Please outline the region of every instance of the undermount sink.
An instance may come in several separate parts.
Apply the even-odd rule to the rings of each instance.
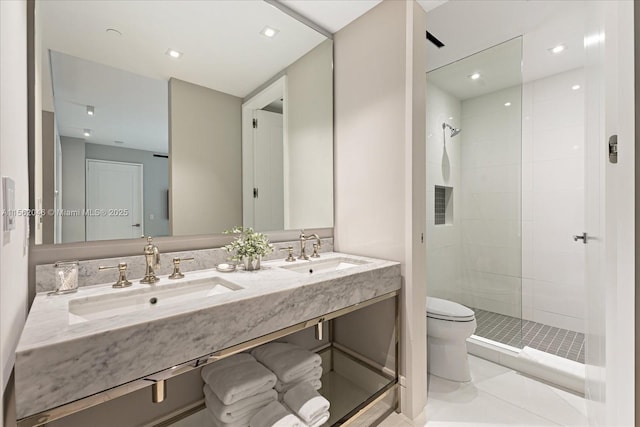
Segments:
[[[91,297],[73,299],[69,301],[69,323],[71,324],[108,318],[114,316],[147,310],[153,310],[159,307],[175,306],[186,302],[208,298],[217,295],[243,289],[242,287],[217,277],[193,280],[188,282],[179,282],[157,287],[152,286],[121,291],[114,290],[113,293]]]
[[[297,261],[289,265],[282,266],[281,268],[299,273],[306,274],[343,270],[369,263],[362,260],[344,257],[337,258],[323,259],[307,261]]]

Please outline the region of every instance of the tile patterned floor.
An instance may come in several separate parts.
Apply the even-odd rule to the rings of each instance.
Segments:
[[[553,387],[491,362],[470,355],[469,360],[472,377],[472,383],[456,383],[430,375],[428,382],[428,397],[426,409],[426,419],[411,421],[402,415],[394,413],[382,422],[378,427],[480,427],[519,426],[524,427],[563,426],[586,427],[588,423],[586,412],[586,402],[584,398]]]
[[[542,324],[475,308],[472,308],[475,313],[477,324],[476,335],[518,348],[527,346],[568,359],[584,363],[584,334]]]

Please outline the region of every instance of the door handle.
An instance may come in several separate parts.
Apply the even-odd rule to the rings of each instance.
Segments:
[[[139,227],[142,225],[139,223],[137,224],[133,224],[132,227]]]
[[[583,244],[587,244],[588,238],[588,236],[586,232],[584,232],[580,235],[574,235],[572,239],[576,242],[581,239]]]

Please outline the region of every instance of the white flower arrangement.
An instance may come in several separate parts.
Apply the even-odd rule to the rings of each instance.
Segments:
[[[261,258],[273,251],[273,246],[269,241],[265,234],[255,232],[251,227],[245,228],[240,226],[236,226],[229,230],[224,231],[225,234],[236,234],[237,236],[235,240],[229,244],[225,245],[226,252],[234,252],[234,255],[229,259],[237,262],[241,262],[246,259],[252,260]]]

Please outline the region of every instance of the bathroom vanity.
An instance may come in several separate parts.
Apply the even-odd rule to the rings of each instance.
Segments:
[[[309,261],[286,262],[282,260],[264,262],[261,270],[223,273],[210,269],[189,272],[184,279],[171,280],[165,275],[154,285],[144,285],[135,280],[132,287],[114,290],[111,283],[81,287],[75,294],[55,295],[43,292],[36,296],[16,352],[16,391],[18,423],[19,427],[38,426],[142,389],[150,389],[149,398],[163,400],[165,381],[226,357],[309,328],[314,328],[324,362],[323,393],[332,403],[332,417],[328,425],[357,422],[368,409],[378,407],[378,416],[386,414],[397,407],[397,377],[398,295],[401,287],[400,264],[395,262],[338,253],[322,253],[320,258]],[[341,319],[366,307],[385,302],[394,304],[394,313],[390,319],[390,347],[394,353],[391,367],[374,362],[345,343],[334,340]],[[359,386],[358,392],[346,393],[344,387]],[[380,331],[362,330],[360,334],[375,336]],[[340,399],[330,396],[340,390]]]

